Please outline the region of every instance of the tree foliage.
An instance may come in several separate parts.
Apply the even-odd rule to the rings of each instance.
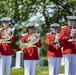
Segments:
[[[33,16],[36,16],[37,17],[36,21],[35,19],[32,21],[35,22],[39,24],[39,25],[42,29],[43,30],[42,35],[42,41],[43,45],[41,49],[41,51],[42,49],[41,54],[43,53],[44,55],[46,54],[45,41],[45,34],[49,31],[49,27],[51,23],[55,23],[55,22],[60,24],[61,26],[67,24],[66,16],[69,15],[76,15],[76,0],[0,0],[0,18],[6,16],[11,17],[12,19],[12,25],[14,25],[16,27],[15,34],[17,41],[14,47],[14,49],[17,49],[18,41],[19,43],[19,38],[24,31],[25,31],[25,24],[27,23],[28,23],[30,18],[33,18]],[[26,23],[24,24],[21,23]]]

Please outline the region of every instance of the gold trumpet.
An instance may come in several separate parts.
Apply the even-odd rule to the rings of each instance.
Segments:
[[[60,35],[57,33],[55,37],[55,39],[53,43],[54,46],[56,46],[60,47],[60,43],[59,38]]]

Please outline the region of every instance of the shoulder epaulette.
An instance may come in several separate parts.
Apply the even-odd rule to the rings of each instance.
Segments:
[[[60,28],[64,28],[68,26],[63,26]]]
[[[46,35],[50,34],[52,33],[46,33]]]
[[[1,31],[3,28],[0,28]]]
[[[24,36],[28,34],[29,33],[26,33],[24,34],[21,35]]]

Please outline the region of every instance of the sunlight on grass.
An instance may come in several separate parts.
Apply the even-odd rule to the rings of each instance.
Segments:
[[[36,75],[48,75],[48,67],[46,66],[42,67],[37,67],[36,70]],[[24,69],[22,68],[20,69],[11,69],[11,75],[24,75]],[[59,73],[64,73],[63,69],[64,71],[64,67],[62,66],[61,66]]]

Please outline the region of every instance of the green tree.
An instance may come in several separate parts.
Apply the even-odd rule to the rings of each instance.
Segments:
[[[12,25],[10,26],[14,26],[16,28],[15,30],[15,34],[17,42],[15,43],[14,48],[15,49],[17,49],[17,46],[19,42],[19,38],[20,38],[22,33],[25,32],[26,28],[25,30],[25,23],[26,24],[30,21],[28,20],[34,16],[35,16],[38,18],[32,22],[36,22],[41,27],[43,31],[41,35],[43,37],[41,37],[43,45],[41,49],[41,55],[45,55],[46,53],[45,39],[46,35],[45,35],[49,30],[49,28],[50,24],[55,22],[60,24],[61,26],[67,24],[66,16],[69,15],[76,15],[76,0],[57,0],[59,1],[55,0],[0,0],[0,18],[4,16],[8,16],[12,18],[12,22],[11,20]],[[22,24],[23,22],[24,24]]]

